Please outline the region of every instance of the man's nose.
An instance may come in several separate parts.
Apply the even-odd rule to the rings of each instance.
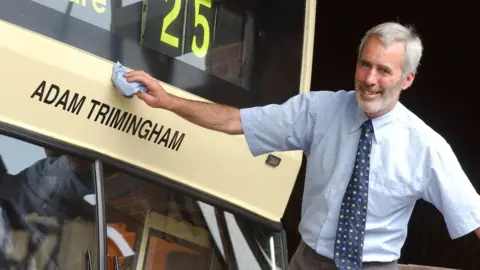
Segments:
[[[377,75],[375,71],[376,70],[371,69],[366,75],[365,82],[367,85],[371,86],[376,84],[377,80]]]

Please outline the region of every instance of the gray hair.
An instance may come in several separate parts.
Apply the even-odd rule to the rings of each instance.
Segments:
[[[375,26],[367,31],[360,44],[358,57],[357,61],[359,61],[363,51],[366,41],[372,36],[378,36],[383,43],[387,46],[391,43],[396,41],[404,43],[405,47],[403,73],[404,77],[412,72],[416,73],[422,56],[423,46],[420,38],[412,26],[404,26],[395,22],[387,22]]]

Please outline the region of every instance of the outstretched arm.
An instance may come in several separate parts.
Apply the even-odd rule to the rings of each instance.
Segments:
[[[169,95],[170,100],[167,109],[173,112],[191,122],[206,128],[234,135],[243,133],[241,122],[239,109],[234,108],[226,105],[190,100],[181,98],[173,95]],[[146,94],[144,94],[139,98],[143,99]]]
[[[243,133],[239,109],[224,105],[191,100],[186,99],[167,93],[155,78],[153,78],[148,74],[142,71],[131,71],[124,74],[127,82],[139,82],[144,84],[149,89],[147,93],[138,92],[137,97],[153,108],[160,108],[168,110],[195,124],[205,128],[234,135]]]

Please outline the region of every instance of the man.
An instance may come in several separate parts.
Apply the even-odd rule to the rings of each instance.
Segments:
[[[411,29],[396,23],[384,23],[371,28],[361,41],[355,75],[355,91],[323,91],[297,95],[281,105],[273,105],[239,110],[228,106],[186,100],[166,93],[156,80],[141,71],[128,72],[125,76],[129,82],[143,82],[150,91],[137,96],[151,107],[167,109],[200,126],[229,134],[244,134],[253,156],[273,151],[303,150],[308,158],[301,222],[299,226],[302,241],[290,263],[290,269],[391,269],[397,269],[397,260],[406,237],[407,225],[416,200],[422,198],[436,206],[443,215],[451,238],[457,238],[474,231],[480,236],[480,198],[468,179],[447,142],[399,102],[400,93],[412,85],[422,54],[422,44],[418,35]]]
[[[83,254],[88,249],[94,250],[95,240],[96,209],[84,201],[84,196],[94,192],[94,182],[92,178],[92,162],[78,157],[66,155],[58,151],[45,148],[46,157],[39,160],[16,174],[9,173],[6,167],[0,176],[2,181],[0,185],[0,261],[1,269],[27,269],[29,265],[35,265],[40,269],[83,269],[84,260],[77,254]],[[0,153],[0,159],[2,155],[9,153]]]

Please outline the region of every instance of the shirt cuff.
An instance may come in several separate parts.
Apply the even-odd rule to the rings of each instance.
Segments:
[[[449,229],[449,233],[452,239],[455,239],[463,236],[469,233],[470,233],[480,227],[480,208],[476,209],[475,208],[475,212],[470,212],[469,214],[470,216],[465,218],[463,222],[456,224],[450,228]]]
[[[254,116],[253,112],[254,108],[247,108],[245,109],[241,109],[240,111],[240,115],[242,126],[243,132],[248,146],[250,151],[253,156],[257,156],[263,154],[262,150],[258,143],[257,137],[255,133],[255,130],[254,125],[252,119]]]

